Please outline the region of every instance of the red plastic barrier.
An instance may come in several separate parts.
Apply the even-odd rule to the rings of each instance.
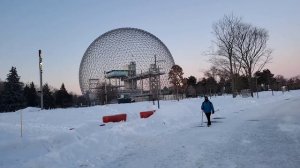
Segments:
[[[125,114],[116,114],[118,115],[107,116],[103,116],[103,122],[106,123],[111,122],[115,122],[126,121],[127,115]]]
[[[140,112],[140,118],[147,118],[151,116],[151,114],[152,116],[155,111],[143,111],[145,112]]]

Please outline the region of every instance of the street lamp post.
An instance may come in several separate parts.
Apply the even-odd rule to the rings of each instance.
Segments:
[[[40,91],[41,95],[40,93],[41,99],[41,111],[43,108],[43,95],[42,80],[42,61],[41,50],[39,50],[39,65],[40,79]]]

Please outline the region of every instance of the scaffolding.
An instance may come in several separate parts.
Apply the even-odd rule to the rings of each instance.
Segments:
[[[89,78],[88,93],[86,93],[86,95],[89,101],[93,100],[91,101],[93,102],[89,102],[94,105],[99,103],[96,103],[99,101],[96,95],[97,94],[98,86],[100,85],[99,81],[100,83],[99,79],[90,79]]]
[[[156,63],[155,64],[151,64],[147,72],[143,72],[137,73],[136,68],[136,63],[134,62],[130,62],[128,66],[128,70],[111,70],[105,73],[105,78],[109,80],[109,84],[113,85],[113,86],[118,88],[118,94],[121,98],[122,95],[128,95],[133,98],[142,97],[148,97],[148,100],[157,99],[161,89],[160,86],[160,76],[165,74],[163,71],[162,73]],[[144,80],[148,80],[148,84],[145,88],[144,86]],[[140,88],[138,88],[138,83],[140,84]]]

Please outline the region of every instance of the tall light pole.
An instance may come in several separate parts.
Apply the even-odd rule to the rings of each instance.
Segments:
[[[40,79],[40,91],[41,95],[40,93],[41,99],[41,111],[43,108],[43,94],[42,79],[42,61],[41,50],[39,50],[39,65]]]

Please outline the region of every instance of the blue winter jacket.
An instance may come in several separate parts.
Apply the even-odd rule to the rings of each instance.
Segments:
[[[208,100],[209,101],[204,101],[202,104],[201,108],[205,113],[209,113],[213,112],[214,114],[214,108],[212,103]]]

